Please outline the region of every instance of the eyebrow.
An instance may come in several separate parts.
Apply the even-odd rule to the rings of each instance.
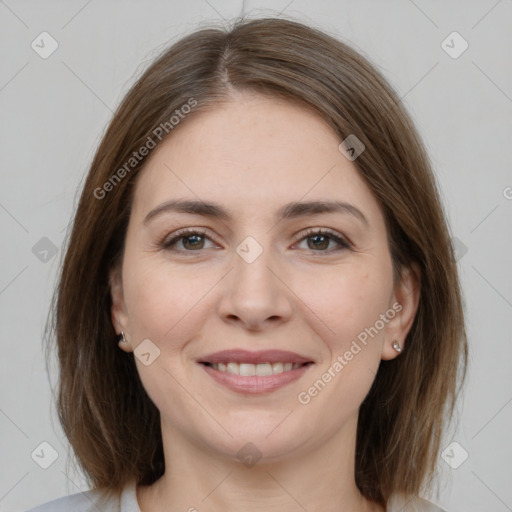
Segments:
[[[310,201],[306,202],[292,202],[285,205],[278,210],[275,215],[278,220],[291,219],[309,215],[313,215],[329,213],[341,213],[350,215],[354,217],[367,227],[369,227],[368,221],[364,214],[355,206],[349,203],[340,201]],[[198,215],[228,221],[234,217],[230,212],[221,206],[215,203],[195,200],[170,200],[159,205],[149,212],[142,223],[146,224],[156,217],[166,213],[185,213]]]

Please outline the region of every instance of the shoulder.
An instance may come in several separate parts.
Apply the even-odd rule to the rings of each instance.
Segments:
[[[103,512],[140,512],[137,501],[135,488],[135,482],[127,484],[120,495],[111,493],[106,490],[96,489],[86,491],[62,497],[36,507],[26,512],[98,512],[99,509]]]
[[[101,504],[100,510],[107,512],[119,512],[119,507],[115,507],[116,503],[111,496],[106,496],[96,489],[87,491],[62,497],[43,504],[32,509],[27,512],[66,512],[70,511],[79,512],[83,512],[96,511]]]
[[[394,496],[388,501],[387,512],[446,512],[446,511],[433,503],[424,499],[417,497],[404,497]]]

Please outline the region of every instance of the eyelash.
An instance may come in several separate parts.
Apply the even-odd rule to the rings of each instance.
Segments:
[[[348,241],[335,233],[324,229],[316,229],[312,228],[304,232],[298,242],[317,236],[322,236],[327,237],[338,244],[338,247],[334,249],[320,250],[317,251],[310,248],[310,252],[315,253],[324,253],[329,254],[343,250],[350,249],[351,245]],[[212,241],[205,230],[199,229],[185,229],[176,233],[170,240],[164,239],[159,245],[166,250],[179,253],[191,253],[200,252],[201,249],[197,250],[175,249],[174,246],[181,240],[194,235],[198,235],[206,238]]]

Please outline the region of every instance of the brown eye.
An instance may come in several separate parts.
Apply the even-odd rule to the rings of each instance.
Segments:
[[[309,248],[313,249],[328,249],[329,244],[330,240],[328,236],[322,235],[314,235],[316,236],[308,237],[308,244]]]
[[[207,248],[205,245],[206,241],[212,241],[205,234],[204,232],[188,230],[190,231],[183,231],[177,234],[173,237],[165,241],[161,244],[164,249],[177,252],[192,252],[201,250]]]
[[[301,240],[301,242],[307,239],[307,248],[315,252],[321,252],[330,253],[332,252],[350,248],[350,244],[341,237],[336,234],[326,231],[319,230],[315,231],[312,231],[306,234]],[[334,244],[334,247],[331,245]]]
[[[194,234],[195,235],[190,235],[182,237],[181,238],[183,245],[184,248],[193,250],[196,249],[200,249],[204,247],[204,239],[205,238],[200,235]]]

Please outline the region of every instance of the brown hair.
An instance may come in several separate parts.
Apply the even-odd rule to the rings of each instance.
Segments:
[[[364,497],[384,504],[394,492],[415,495],[433,478],[443,425],[453,413],[455,399],[466,368],[467,346],[457,269],[447,227],[431,167],[421,140],[395,92],[365,58],[343,43],[321,31],[296,22],[280,19],[258,19],[250,21],[238,20],[231,29],[206,28],[186,36],[167,49],[138,80],[119,106],[96,152],[80,198],[53,306],[50,332],[57,341],[60,376],[57,405],[60,420],[79,463],[92,487],[119,490],[133,477],[140,484],[150,485],[165,472],[159,413],[142,386],[132,355],[119,352],[110,316],[109,272],[120,264],[136,175],[145,163],[146,157],[122,174],[123,179],[111,181],[117,171],[156,133],[182,105],[196,101],[195,112],[229,98],[230,89],[254,91],[306,105],[322,116],[342,140],[354,133],[367,148],[354,163],[381,205],[387,224],[389,243],[396,277],[402,269],[416,263],[421,273],[421,292],[416,318],[406,340],[407,348],[399,358],[381,362],[374,384],[360,408],[355,469],[356,482]],[[99,199],[98,190],[110,190]]]

